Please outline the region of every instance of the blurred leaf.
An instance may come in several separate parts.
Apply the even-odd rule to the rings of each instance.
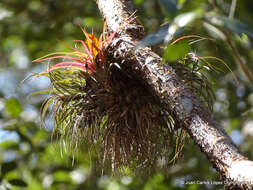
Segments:
[[[183,40],[185,41],[182,41],[178,43],[172,45],[168,45],[168,46],[165,51],[163,56],[166,61],[175,61],[183,57],[190,51],[190,47],[187,41]]]
[[[202,13],[197,11],[191,11],[191,12],[180,14],[176,17],[175,16],[174,23],[175,24],[180,27],[183,27],[189,24],[190,23],[194,20],[198,18],[202,15]]]
[[[5,141],[0,143],[0,147],[7,150],[8,149],[18,149],[19,148],[19,144],[17,142],[8,140],[9,141]]]
[[[11,17],[13,13],[7,10],[0,8],[1,16],[0,17],[0,21],[3,20],[8,17]]]
[[[138,44],[136,48],[148,46],[155,45],[162,43],[168,44],[166,43],[168,43],[174,38],[178,36],[183,32],[183,28],[194,20],[200,17],[202,15],[196,11],[197,12],[190,12],[178,15],[178,16],[174,18],[174,20],[170,23],[164,25],[160,27],[160,28],[156,33],[152,34],[151,34],[146,37]]]
[[[11,116],[16,118],[20,116],[18,115],[20,115],[22,111],[22,107],[18,100],[15,98],[10,98],[6,100],[5,103],[5,108],[8,114]]]
[[[144,38],[137,46],[137,48],[139,47],[143,47],[147,46],[156,45],[164,42],[166,38],[168,35],[168,31],[170,27],[170,24],[166,24],[166,25],[161,26],[159,30],[156,33],[152,34],[149,35]],[[172,36],[171,38],[173,38]]]
[[[145,1],[143,0],[135,0],[133,1],[135,5],[139,5],[143,3]]]
[[[252,37],[253,37],[253,33],[251,28],[247,25],[236,19],[230,19],[227,17],[220,15],[215,15],[211,14],[210,16],[206,16],[205,19],[211,23],[217,26],[223,27],[229,30],[235,34],[242,36],[243,32],[244,33]]]
[[[191,184],[188,189],[189,190],[198,190],[199,189],[199,185],[197,184]]]
[[[204,29],[205,27],[207,31],[213,38],[217,39],[226,40],[226,38],[222,31],[215,26],[206,22],[203,23]]]
[[[43,130],[39,130],[34,136],[33,134],[32,140],[34,144],[40,143],[46,140],[47,140],[48,137],[50,133],[46,132],[48,131]]]
[[[152,189],[159,190],[167,190],[168,188],[163,182],[165,177],[163,176],[165,175],[159,174],[156,175],[151,179],[147,182],[144,188],[144,190],[154,190]]]
[[[72,180],[70,176],[69,177],[69,172],[63,171],[57,171],[53,174],[55,181],[63,182],[61,181],[70,182],[72,181]]]
[[[178,10],[178,7],[176,2],[174,1],[176,0],[159,0],[159,1],[161,8],[165,15],[170,17],[174,15],[175,15]]]
[[[6,162],[2,164],[1,169],[1,176],[4,176],[9,172],[16,169],[17,167],[17,163],[14,161],[10,162]]]
[[[11,185],[13,185],[21,187],[26,187],[27,185],[28,184],[21,179],[13,179],[8,181]]]
[[[178,4],[181,6],[183,6],[183,4],[187,1],[185,0],[178,0]]]

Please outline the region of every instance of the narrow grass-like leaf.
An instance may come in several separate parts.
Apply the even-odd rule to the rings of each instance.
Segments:
[[[49,107],[51,105],[55,98],[53,97],[51,97],[49,98],[43,102],[42,107],[41,105],[41,110],[40,113],[41,111],[41,116],[42,120],[44,120]]]
[[[204,56],[199,59],[203,60],[208,59],[212,59],[217,60],[227,67],[227,68],[231,73],[235,81],[239,84],[239,82],[233,71],[232,71],[226,62],[219,58],[212,56]]]

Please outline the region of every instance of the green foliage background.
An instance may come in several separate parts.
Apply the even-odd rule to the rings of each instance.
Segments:
[[[184,149],[184,157],[177,163],[165,171],[158,171],[147,177],[138,177],[130,173],[119,176],[102,175],[94,170],[95,165],[91,166],[90,157],[85,152],[85,143],[81,145],[77,152],[73,152],[55,139],[50,139],[53,125],[50,117],[45,121],[46,128],[41,127],[39,111],[41,104],[47,95],[27,96],[31,93],[48,88],[49,82],[46,78],[22,80],[31,74],[43,70],[47,67],[37,63],[30,63],[34,59],[52,52],[67,50],[58,40],[63,41],[68,44],[74,44],[71,40],[84,38],[78,24],[85,26],[88,32],[92,30],[98,35],[102,30],[103,22],[96,5],[93,0],[64,0],[60,1],[46,0],[1,0],[0,5],[0,170],[0,189],[88,189],[129,190],[139,189],[148,190],[183,189],[195,190],[200,189],[222,189],[223,185],[200,184],[211,180],[218,181],[219,177],[203,155],[189,138]],[[235,83],[233,78],[225,66],[214,61],[225,73],[205,72],[213,82],[213,86],[216,96],[214,107],[214,115],[237,144],[243,153],[252,160],[253,156],[252,148],[253,144],[253,98],[252,85],[238,63],[233,52],[224,37],[223,31],[227,31],[239,52],[249,71],[253,72],[253,37],[252,33],[253,7],[251,0],[237,1],[234,19],[229,19],[231,0],[133,0],[138,11],[137,14],[144,25],[147,33],[154,33],[159,30],[161,24],[172,22],[181,15],[184,21],[186,13],[191,13],[199,16],[184,27],[181,35],[194,34],[214,38],[215,42],[207,40],[201,41],[190,46],[191,51],[201,56],[215,56],[224,60],[234,72],[239,80],[239,84]],[[182,57],[188,50],[188,43],[184,46],[177,45],[173,47],[169,46],[169,51],[165,51],[164,57],[175,58],[172,51],[182,52]],[[147,38],[145,42],[150,45],[161,44],[164,39],[164,33],[159,33],[158,37]],[[164,50],[156,45],[153,49],[162,55]],[[186,180],[198,182],[194,184],[181,184]],[[72,154],[76,154],[74,163]]]

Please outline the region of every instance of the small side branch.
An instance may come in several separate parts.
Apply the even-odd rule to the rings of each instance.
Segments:
[[[226,38],[226,40],[228,44],[233,52],[235,57],[242,69],[245,74],[250,82],[253,83],[253,75],[249,68],[247,66],[243,61],[241,58],[241,57],[236,47],[233,43],[230,36],[229,32],[225,31],[222,32],[225,34]]]

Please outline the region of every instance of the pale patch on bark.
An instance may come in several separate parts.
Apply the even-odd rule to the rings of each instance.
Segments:
[[[182,105],[185,115],[189,115],[191,113],[193,108],[193,104],[191,99],[187,97],[182,97],[181,99]]]
[[[235,179],[233,180],[239,183],[237,184],[244,184],[253,185],[253,165],[252,161],[245,160],[242,160],[238,161],[233,161],[228,169],[227,174],[231,179]]]

